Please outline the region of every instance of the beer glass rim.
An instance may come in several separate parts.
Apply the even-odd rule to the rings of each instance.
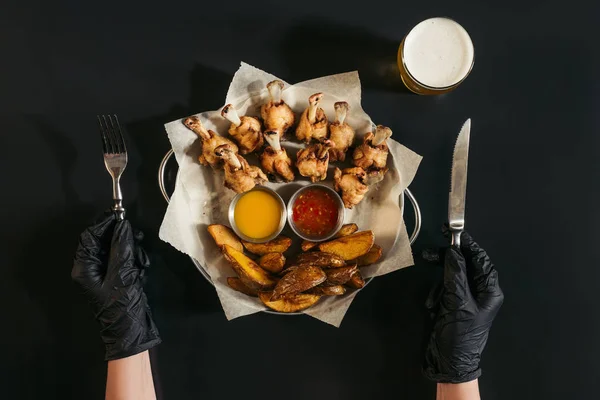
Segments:
[[[475,47],[470,36],[464,27],[454,19],[447,17],[432,17],[423,20],[414,25],[410,30],[404,37],[401,43],[401,61],[403,65],[405,72],[409,75],[412,80],[422,86],[423,88],[434,91],[442,91],[454,88],[461,84],[470,74],[474,65],[475,57]],[[451,85],[447,86],[442,86],[436,87],[425,84],[418,80],[414,76],[410,71],[405,62],[404,49],[405,42],[407,37],[412,33],[416,26],[423,22],[435,18],[448,20],[458,25],[467,32],[468,37],[471,42],[473,49],[473,55],[471,63],[467,72],[459,81]]]

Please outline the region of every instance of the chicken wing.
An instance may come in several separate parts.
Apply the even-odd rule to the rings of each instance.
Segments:
[[[318,107],[319,104],[323,97],[323,93],[316,93],[309,97],[309,106],[301,115],[298,126],[296,130],[296,135],[297,139],[309,143],[313,139],[319,141],[327,137],[327,127],[328,123],[327,118],[322,108]]]
[[[306,177],[310,177],[312,182],[317,182],[325,179],[327,175],[327,171],[329,162],[329,150],[333,144],[327,139],[320,143],[311,145],[298,151],[296,165],[300,174]]]
[[[265,139],[269,145],[259,157],[261,165],[268,175],[277,178],[281,177],[284,181],[289,182],[294,180],[294,173],[292,169],[292,162],[287,154],[285,149],[281,147],[279,136],[277,131],[267,131],[263,134]]]
[[[360,167],[348,168],[341,170],[336,167],[334,173],[334,187],[341,195],[343,201],[346,208],[351,209],[363,199],[369,188],[366,183],[366,179],[367,175],[364,169]]]
[[[334,106],[336,118],[334,122],[330,124],[330,139],[333,143],[333,146],[330,150],[330,161],[345,161],[346,153],[348,149],[353,143],[355,135],[355,132],[345,121],[349,107],[348,102],[336,102]]]
[[[282,100],[281,95],[284,85],[282,81],[278,80],[275,80],[267,84],[267,88],[269,92],[270,101],[261,106],[261,116],[265,126],[265,130],[273,130],[279,132],[280,140],[287,130],[294,124],[295,116],[290,107]]]
[[[250,166],[244,158],[233,150],[232,146],[228,144],[224,144],[217,147],[214,152],[216,156],[224,161],[225,180],[224,185],[228,188],[238,193],[249,191],[257,184],[261,184],[267,181],[267,177],[261,169],[255,166]]]
[[[206,130],[199,118],[195,116],[192,116],[187,118],[183,121],[184,125],[198,135],[202,140],[202,153],[198,158],[200,163],[205,166],[209,165],[215,169],[220,167],[224,164],[221,159],[215,155],[214,151],[218,146],[226,144],[230,145],[234,153],[238,153],[238,147],[230,140],[220,136],[212,130]]]
[[[380,169],[385,168],[386,166],[389,149],[385,141],[392,135],[391,129],[381,125],[377,125],[375,134],[368,132],[364,138],[363,143],[354,150],[352,164],[366,170],[371,168]]]
[[[263,138],[261,130],[261,124],[259,120],[253,117],[247,116],[239,116],[232,104],[227,104],[222,110],[221,115],[231,122],[228,132],[238,144],[240,149],[240,154],[247,154],[253,152],[263,146]]]

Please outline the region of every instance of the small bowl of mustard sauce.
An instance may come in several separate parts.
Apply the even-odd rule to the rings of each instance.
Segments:
[[[286,205],[280,196],[270,188],[262,186],[258,186],[247,192],[241,193],[235,196],[230,205],[228,213],[229,222],[236,234],[241,238],[246,241],[254,243],[263,243],[271,240],[275,238],[280,234],[284,227],[286,222]]]

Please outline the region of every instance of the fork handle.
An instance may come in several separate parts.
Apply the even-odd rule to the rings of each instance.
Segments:
[[[124,219],[125,210],[122,204],[122,194],[120,186],[120,177],[118,177],[113,179],[113,195],[114,205],[112,209],[115,213],[118,221]]]
[[[450,233],[452,234],[451,241],[451,245],[454,246],[458,247],[460,249],[461,242],[460,238],[462,231],[463,230],[455,230]]]

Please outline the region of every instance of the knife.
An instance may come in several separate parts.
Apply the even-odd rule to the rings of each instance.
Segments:
[[[465,121],[462,127],[457,138],[454,149],[451,177],[451,181],[448,210],[449,216],[449,227],[452,234],[452,245],[460,247],[460,236],[465,226],[465,211],[466,195],[467,173],[469,144],[471,124],[470,118]]]

